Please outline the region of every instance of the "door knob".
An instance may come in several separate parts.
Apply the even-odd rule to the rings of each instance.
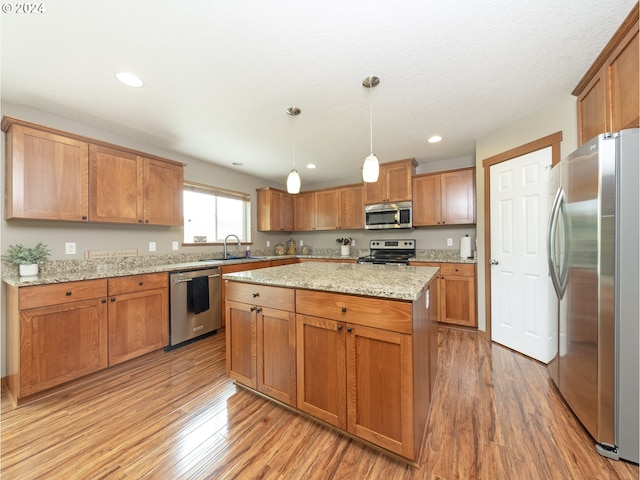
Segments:
[[[499,263],[499,261],[495,259],[491,259],[489,263],[491,264],[489,265],[498,265]]]

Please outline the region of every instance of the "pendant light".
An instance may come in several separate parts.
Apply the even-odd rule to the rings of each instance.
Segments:
[[[301,180],[300,176],[295,167],[295,124],[294,122],[293,133],[293,167],[289,174],[287,178],[287,192],[291,194],[295,194],[299,193],[301,185]],[[286,110],[287,114],[293,117],[298,116],[301,112],[300,108],[295,107],[291,107]]]
[[[363,169],[362,173],[364,182],[373,183],[378,180],[379,172],[379,163],[377,158],[373,152],[373,140],[372,117],[372,102],[370,102],[370,153],[366,158],[363,165]],[[375,76],[367,76],[362,82],[363,86],[370,89],[378,85],[381,80]]]

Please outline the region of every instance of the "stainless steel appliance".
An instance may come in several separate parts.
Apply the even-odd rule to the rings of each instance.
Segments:
[[[393,239],[389,240],[370,240],[370,255],[358,258],[358,263],[364,264],[367,263],[391,265],[409,265],[409,258],[414,258],[416,254],[416,243],[414,239]]]
[[[412,228],[412,202],[401,202],[365,205],[364,209],[365,223],[365,229],[389,229]]]
[[[169,278],[170,286],[170,324],[169,328],[170,338],[168,349],[174,348],[183,344],[216,332],[221,326],[222,315],[221,304],[221,278],[220,267],[216,267],[199,270],[171,273]]]
[[[551,212],[548,233],[548,250],[550,274],[558,300],[558,353],[549,365],[551,376],[568,404],[581,422],[597,442],[596,448],[601,455],[616,459],[621,458],[637,463],[639,459],[639,285],[639,140],[638,129],[628,129],[615,134],[603,134],[591,140],[552,169],[552,180],[559,184]]]

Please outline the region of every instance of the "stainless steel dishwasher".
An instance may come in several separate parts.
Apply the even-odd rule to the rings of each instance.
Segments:
[[[221,306],[221,277],[220,266],[205,269],[171,273],[169,277],[170,287],[170,321],[169,330],[170,340],[167,350],[188,342],[193,341],[216,332],[221,326],[222,315]],[[194,309],[192,290],[194,283],[203,281],[204,276],[208,284],[208,307],[198,314]],[[206,307],[207,299],[199,298],[200,304],[204,301]]]

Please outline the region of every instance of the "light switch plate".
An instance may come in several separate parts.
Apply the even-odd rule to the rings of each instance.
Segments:
[[[179,250],[179,242],[177,241],[173,241],[172,244],[172,248],[175,252],[175,250]]]
[[[68,254],[76,254],[76,243],[74,242],[66,242],[65,245],[65,253]]]
[[[152,252],[156,251],[156,242],[149,242],[149,251]]]

